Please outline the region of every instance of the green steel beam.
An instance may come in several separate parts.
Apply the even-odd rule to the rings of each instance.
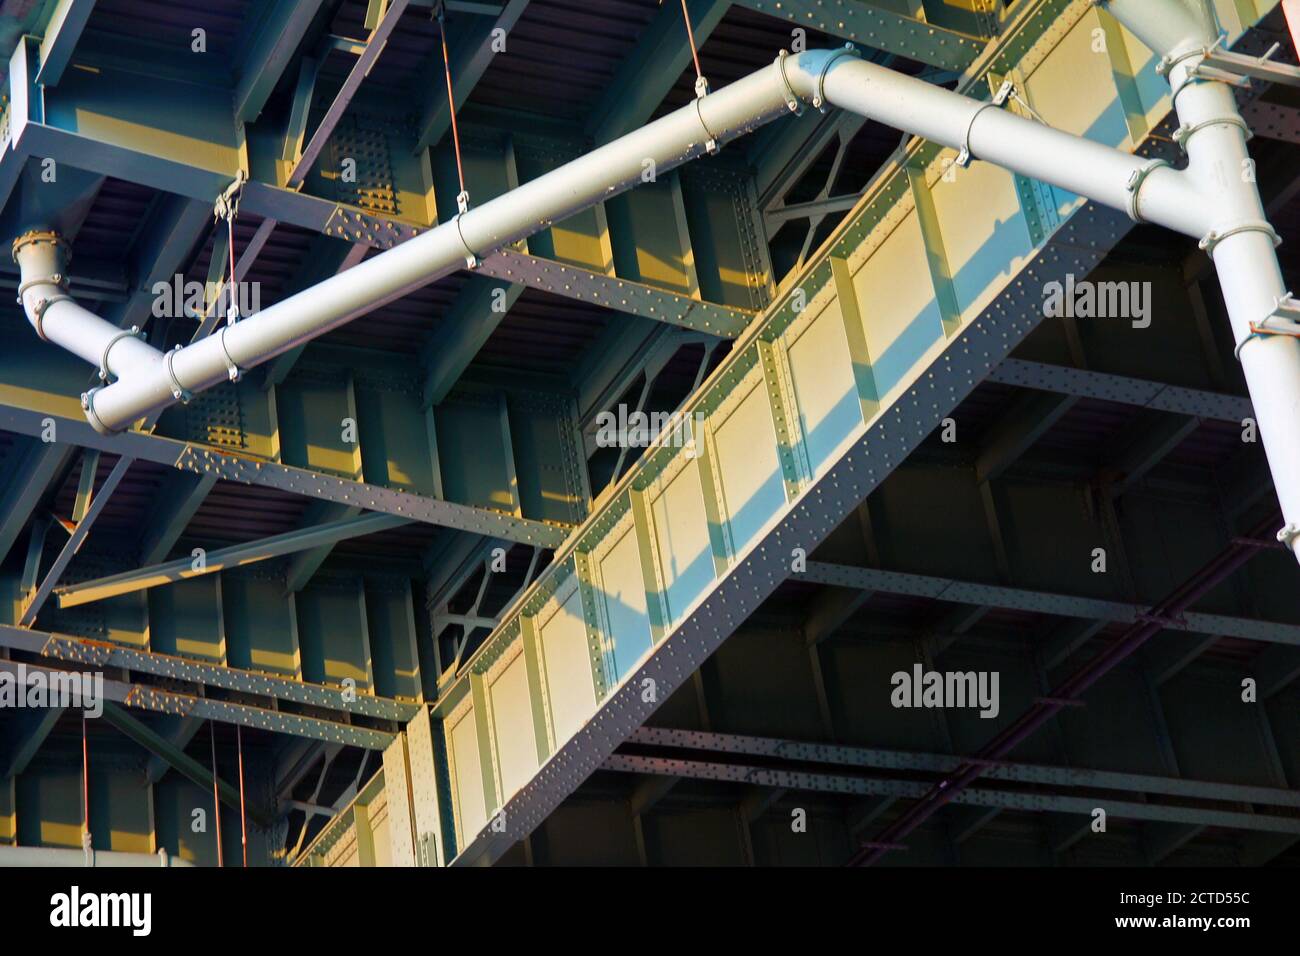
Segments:
[[[63,573],[86,539],[106,504],[135,460],[124,456],[119,458],[101,486],[82,519],[78,521],[50,569],[35,592],[24,606],[19,622],[20,626],[29,627],[33,625],[45,602],[54,591]]]
[[[629,743],[649,747],[678,750],[682,756],[744,756],[856,770],[865,769],[944,774],[962,766],[962,755],[817,743],[778,738],[643,726],[629,737]],[[984,776],[994,781],[1167,796],[1190,799],[1300,808],[1300,792],[1283,787],[1247,785],[1232,782],[1188,779],[1182,777],[1008,760],[989,767]]]
[[[48,486],[69,455],[67,446],[40,440],[45,427],[39,420],[41,427],[35,434],[20,462],[6,470],[9,474],[9,479],[0,498],[0,559],[7,555],[34,510],[46,492]]]
[[[40,65],[35,82],[47,87],[57,86],[70,62],[81,34],[90,18],[96,0],[59,0],[51,16],[40,45]]]
[[[24,772],[64,712],[64,708],[51,707],[41,710],[31,711],[19,718],[14,718],[14,726],[8,731],[9,745],[8,759],[3,771],[0,775],[0,781],[10,780]]]
[[[212,204],[169,194],[161,198],[150,213],[140,239],[133,243],[127,255],[129,274],[135,278],[135,285],[122,301],[109,304],[101,312],[102,317],[124,328],[134,325],[145,328],[151,317],[152,304],[156,297],[154,287],[157,282],[170,282],[176,274],[182,274],[194,248],[213,229]]]
[[[220,479],[268,487],[314,499],[334,501],[413,520],[510,541],[553,548],[564,541],[571,526],[540,521],[490,509],[475,507],[335,476],[198,443],[186,442],[144,432],[126,432],[106,437],[95,432],[85,420],[29,407],[30,398],[0,384],[0,429],[39,437],[47,419],[55,423],[61,445],[41,446],[61,448],[72,444],[161,464],[198,475],[211,474]],[[24,507],[21,514],[24,519],[31,507]]]
[[[684,70],[692,65],[692,51],[680,3],[665,3],[640,35],[633,51],[622,63],[589,116],[585,130],[599,146],[642,126],[649,120]],[[700,49],[731,7],[731,0],[689,0],[686,7],[696,47]]]
[[[256,33],[250,44],[243,46],[247,51],[241,66],[235,93],[235,119],[237,123],[250,123],[257,120],[323,5],[323,0],[273,0],[258,23]]]
[[[1096,806],[1103,805],[1109,816],[1122,819],[1211,826],[1251,832],[1300,834],[1300,820],[1291,816],[1224,810],[1211,807],[1191,807],[1181,804],[1162,804],[1089,796],[1043,793],[1026,794],[989,788],[965,789],[953,799],[954,805],[1071,814],[1086,831]],[[607,759],[600,769],[616,772],[668,775],[689,779],[766,786],[789,790],[860,796],[922,797],[931,785],[925,782],[771,769],[754,765],[616,754]]]
[[[861,0],[736,0],[740,5],[788,22],[797,27],[816,30],[865,46],[949,70],[962,71],[970,67],[984,50],[989,40],[925,22]]]
[[[365,48],[357,59],[319,124],[299,156],[295,157],[293,167],[288,176],[287,186],[295,190],[302,185],[357,91],[381,54],[410,0],[391,0],[367,40]]]
[[[832,587],[918,597],[1066,617],[1132,624],[1144,610],[1126,602],[1041,591],[943,577],[882,570],[822,562],[809,561],[805,571],[793,573],[790,578]],[[1217,635],[1276,645],[1300,646],[1300,625],[1204,612],[1187,612],[1182,615],[1180,627],[1195,634]]]
[[[496,53],[494,47],[500,38],[506,38],[528,7],[528,0],[507,0],[495,21],[475,23],[457,19],[454,29],[465,28],[462,34],[449,33],[448,47],[455,109],[460,110],[487,69]],[[420,88],[426,90],[426,97],[417,125],[416,152],[437,144],[450,128],[451,112],[446,90],[442,57],[439,51],[433,56]]]
[[[704,301],[694,297],[511,249],[504,249],[485,257],[475,271],[481,275],[515,283],[621,312],[653,319],[657,321],[727,338],[734,338],[740,335],[757,314],[751,310]]]
[[[357,726],[344,722],[282,711],[271,708],[180,693],[147,684],[105,679],[103,689],[105,703],[116,702],[132,708],[175,716],[185,716],[243,726],[277,733],[382,751],[393,739],[394,735],[386,731]],[[0,669],[17,676],[20,666],[25,667],[28,678],[38,671],[45,672],[47,681],[54,669],[38,665],[20,665],[0,658]],[[79,662],[84,663],[91,657],[104,657],[100,645],[85,649]],[[0,633],[0,641],[9,644],[13,632],[32,633],[21,629],[4,628]]]
[[[59,607],[64,608],[79,606],[121,595],[248,565],[283,555],[297,553],[326,544],[374,533],[409,524],[408,519],[386,514],[368,514],[363,516],[328,522],[242,544],[208,551],[201,566],[188,556],[169,562],[62,587],[56,590]]]
[[[1190,388],[1129,376],[1019,359],[1007,359],[988,377],[987,381],[1079,398],[1095,399],[1188,416],[1238,424],[1253,414],[1249,398],[1200,389]]]
[[[140,565],[145,566],[159,564],[166,558],[217,481],[216,475],[211,473],[197,474],[177,472],[168,476],[155,501],[153,516],[143,532],[140,545]]]
[[[440,317],[439,326],[424,348],[420,363],[426,368],[421,400],[427,406],[441,404],[523,291],[522,285],[474,275],[459,293],[451,308]]]
[[[106,700],[103,705],[103,719],[152,755],[156,756],[206,792],[214,790],[214,775],[211,770],[187,754],[184,750],[115,703]],[[244,806],[240,790],[218,777],[215,782],[217,791],[222,802],[238,811]],[[268,827],[272,817],[255,801],[248,801],[247,816],[259,826]]]
[[[327,537],[305,549],[296,549],[286,571],[285,582],[286,595],[302,590],[325,561],[336,542],[352,536],[347,534],[343,539]],[[322,517],[303,530],[307,533],[319,530],[326,525],[365,521],[369,518],[394,519],[394,516],[382,515],[359,517],[360,510],[354,507],[322,502],[312,510]],[[395,527],[407,523],[398,521]]]
[[[170,731],[164,735],[172,746],[183,751],[201,728],[204,721],[191,717],[160,717],[160,721],[164,722],[170,727]],[[148,784],[154,784],[160,781],[172,766],[170,762],[158,754],[153,754],[146,764],[145,777]]]

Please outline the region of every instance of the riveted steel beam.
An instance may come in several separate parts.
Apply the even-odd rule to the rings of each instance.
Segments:
[[[1177,414],[1238,424],[1253,414],[1249,398],[1178,386],[1127,376],[1019,359],[1007,359],[988,376],[988,381],[1074,397],[1095,399]]]
[[[988,43],[988,39],[940,27],[863,0],[736,0],[739,4],[753,10],[788,22],[794,26],[817,30],[862,45],[949,70],[963,71],[972,65]]]
[[[250,542],[209,551],[199,566],[190,557],[62,587],[56,591],[59,607],[72,607],[246,565],[340,541],[409,524],[408,519],[386,514],[369,514],[364,516],[319,524]]]
[[[71,636],[0,625],[0,646],[41,655],[46,658],[99,667],[116,667],[164,678],[270,698],[289,704],[303,705],[387,720],[407,720],[417,709],[415,704],[364,694],[353,694],[342,689],[229,667]]]
[[[392,740],[394,735],[388,732],[334,721],[245,704],[204,698],[161,689],[154,686],[105,678],[103,685],[104,700],[119,703],[128,707],[164,714],[211,720],[279,733],[382,751]],[[18,676],[20,666],[25,667],[28,676],[40,669],[48,674],[54,669],[31,665],[20,665],[12,661],[0,660],[0,669]]]
[[[820,562],[808,562],[806,571],[795,573],[791,578],[830,586],[1033,612],[1069,618],[1083,618],[1127,624],[1131,624],[1144,612],[1128,603],[929,576]],[[1176,626],[1196,634],[1214,634],[1271,644],[1300,646],[1300,625],[1273,622],[1201,612],[1185,612]]]
[[[5,402],[9,390],[0,385],[0,428],[39,437],[47,418],[55,423],[60,441],[162,464],[199,475],[215,474],[219,479],[263,486],[293,493],[501,539],[552,548],[564,541],[569,529],[566,525],[539,521],[488,509],[468,506],[394,489],[382,487],[204,445],[180,441],[142,432],[127,432],[111,436],[98,435],[83,419],[46,413],[22,404]]]

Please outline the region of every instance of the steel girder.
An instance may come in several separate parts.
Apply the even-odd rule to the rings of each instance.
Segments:
[[[412,774],[425,776],[421,791],[439,796],[432,806],[414,806],[420,839],[440,839],[439,859],[461,863],[490,862],[527,834],[655,709],[790,572],[1041,320],[1041,286],[1068,273],[1087,274],[1132,225],[1123,216],[1049,191],[1046,196],[1006,173],[984,167],[972,178],[941,185],[944,157],[916,143],[880,174],[847,222],[745,335],[684,411],[702,415],[703,451],[694,457],[665,443],[651,450],[576,533],[535,587],[519,601],[432,712],[428,732],[423,712],[410,727]],[[1047,4],[1027,9],[972,74],[1016,70],[1036,108],[1049,121],[1132,148],[1133,117],[1122,103],[1112,64],[1090,60],[1091,4]],[[962,236],[962,209],[986,221],[999,194],[1008,197],[997,219],[1018,223],[1022,235]],[[931,277],[932,289],[912,303],[894,286],[888,295],[872,295],[873,285],[907,274]],[[1153,97],[1144,107],[1140,133],[1145,137],[1168,114],[1168,97]],[[1101,96],[1091,110],[1054,117],[1082,87]],[[1098,83],[1079,84],[1080,69],[1100,74]],[[944,255],[937,257],[931,244],[941,229]],[[866,304],[873,309],[873,324],[861,327]],[[752,478],[748,486],[736,483],[741,470]]]
[[[382,749],[391,743],[394,735],[386,731],[351,725],[343,722],[284,712],[264,707],[206,698],[164,690],[150,685],[104,679],[104,699],[136,709],[147,710],[157,713],[206,719],[279,733],[372,749]],[[0,660],[0,669],[18,676],[20,665],[10,660]],[[53,669],[30,665],[22,665],[29,676],[39,670],[49,672]]]
[[[563,541],[569,530],[563,525],[538,521],[488,509],[469,506],[226,451],[217,447],[178,440],[143,432],[127,432],[110,436],[98,435],[84,419],[33,406],[28,395],[12,394],[15,390],[0,387],[0,425],[2,429],[39,438],[50,420],[55,424],[60,443],[67,443],[161,464],[198,475],[212,474],[220,479],[261,486],[495,538],[553,548]]]
[[[1142,617],[1144,611],[1135,609],[1131,603],[1045,592],[923,575],[810,561],[805,570],[791,575],[793,579],[869,593],[874,592],[929,598],[943,601],[1129,624]],[[1300,625],[1190,611],[1181,615],[1179,627],[1195,634],[1210,634],[1274,644],[1300,645]]]
[[[920,20],[863,0],[737,0],[742,6],[787,21],[795,27],[817,30],[862,45],[946,69],[960,71],[972,66],[986,47],[988,39]]]

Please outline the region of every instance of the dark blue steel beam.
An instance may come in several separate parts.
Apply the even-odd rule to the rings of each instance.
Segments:
[[[236,123],[250,123],[258,119],[265,105],[296,53],[303,39],[311,28],[324,0],[275,0],[257,24],[240,68],[234,101]]]

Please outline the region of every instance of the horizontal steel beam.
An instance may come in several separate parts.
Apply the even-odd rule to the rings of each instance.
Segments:
[[[1253,415],[1250,398],[1178,386],[1132,377],[1019,359],[1006,359],[987,377],[988,381],[1080,398],[1094,399],[1194,417],[1238,424]]]
[[[207,552],[200,563],[189,557],[62,587],[55,590],[60,608],[72,607],[242,566],[336,542],[383,531],[409,524],[409,519],[387,514],[368,514],[358,517],[325,523]]]
[[[205,719],[278,733],[321,740],[369,749],[382,750],[394,739],[394,733],[250,705],[206,698],[164,690],[153,686],[105,678],[103,685],[104,699],[138,709],[159,713]],[[34,665],[23,665],[7,660],[0,660],[0,669],[18,676],[20,666],[25,667],[28,676],[39,670],[49,674],[57,669]]]
[[[271,488],[315,499],[326,500],[507,541],[554,548],[563,542],[571,529],[566,525],[544,522],[339,477],[205,445],[134,431],[107,436],[99,434],[83,419],[32,407],[29,394],[17,394],[0,384],[0,429],[40,438],[47,429],[44,421],[53,420],[60,443],[68,443],[161,464],[200,475],[215,474],[219,479]]]
[[[740,335],[757,314],[750,310],[708,302],[693,297],[510,249],[505,249],[487,256],[475,270],[481,274],[609,309],[727,338],[734,338]]]
[[[649,727],[642,727],[629,737],[630,744],[722,754],[779,759],[799,763],[945,774],[962,765],[963,756],[817,743],[744,735]],[[1062,767],[1014,761],[992,764],[984,775],[992,779],[1061,787],[1072,787],[1167,795],[1188,798],[1300,808],[1300,792],[1286,789],[1074,767]]]
[[[971,66],[988,43],[986,39],[937,26],[862,0],[736,0],[740,5],[788,22],[794,26],[816,30],[862,45],[949,70],[962,71]]]
[[[419,709],[416,704],[250,671],[98,641],[0,624],[0,647],[37,654],[50,659],[101,667],[114,667],[171,680],[180,680],[203,686],[267,697],[286,704],[321,708],[348,714],[398,721],[409,719]]]
[[[980,788],[963,790],[952,798],[952,804],[1034,812],[1055,812],[1076,815],[1084,822],[1091,820],[1098,806],[1115,818],[1210,826],[1249,831],[1300,834],[1300,818],[1169,804],[1144,803],[1097,796],[1077,796]],[[928,783],[794,770],[780,770],[751,765],[617,754],[606,759],[600,769],[613,772],[666,775],[682,778],[850,796],[887,796],[914,799],[923,796],[929,789]]]
[[[915,574],[820,562],[808,562],[806,571],[792,574],[790,579],[829,586],[1032,612],[1070,618],[1082,618],[1132,624],[1145,610],[1130,603]],[[1179,622],[1171,622],[1167,627],[1196,633],[1238,638],[1271,644],[1300,645],[1300,625],[1198,612],[1185,612]]]

